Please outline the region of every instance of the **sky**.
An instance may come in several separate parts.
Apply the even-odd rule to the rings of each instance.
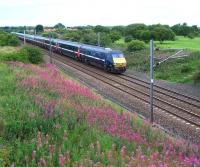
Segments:
[[[189,25],[196,25],[200,26],[200,0],[0,0],[0,26],[34,26],[38,24],[41,24],[45,26],[53,26],[59,22],[63,24],[68,27],[73,26],[98,25],[110,26],[119,25],[126,25],[134,23],[143,23],[148,25],[155,24],[165,24],[172,25],[185,22]]]

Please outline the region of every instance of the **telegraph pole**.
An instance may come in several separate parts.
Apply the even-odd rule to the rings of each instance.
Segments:
[[[100,46],[100,32],[98,32],[97,35],[98,46]]]
[[[25,28],[24,31],[24,46],[26,42],[25,34],[26,36]]]
[[[35,38],[36,34],[36,29],[34,27],[34,42],[36,46]]]
[[[49,48],[50,60],[51,65],[52,63],[52,47],[51,49],[52,45],[51,47],[52,41],[52,37],[50,33],[50,43]]]
[[[152,124],[154,120],[153,113],[153,94],[154,78],[154,44],[153,40],[150,40],[150,121]]]

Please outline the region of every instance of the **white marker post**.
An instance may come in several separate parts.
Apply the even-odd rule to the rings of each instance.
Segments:
[[[153,113],[153,93],[154,77],[154,44],[153,40],[150,40],[150,121],[152,124],[154,120]]]

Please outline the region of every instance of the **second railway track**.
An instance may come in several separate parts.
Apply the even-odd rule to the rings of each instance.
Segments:
[[[187,104],[192,105],[198,108],[200,108],[200,99],[198,99],[198,98],[183,94],[182,92],[182,94],[173,90],[159,86],[159,85],[154,84],[154,91],[168,96],[172,98],[176,99]],[[128,81],[133,82],[136,84],[142,85],[143,86],[148,89],[149,89],[149,82],[141,79],[140,78],[128,75],[121,75],[123,76],[118,76],[121,78]]]
[[[64,57],[60,55],[56,54],[54,54],[53,58],[56,60],[66,64],[95,78],[121,91],[137,98],[148,104],[149,102],[148,86],[147,83],[143,82],[135,84],[139,87],[130,87],[132,86],[127,84],[129,83],[124,84],[122,80],[125,80],[133,84],[138,80],[136,79],[135,81],[133,77],[131,77],[123,75],[117,75],[117,76],[106,73],[105,72],[95,68],[91,66],[87,66],[79,62],[77,62],[67,57]],[[191,97],[185,95],[181,96],[181,94],[173,91],[170,92],[174,94],[173,95],[168,93],[171,91],[167,91],[167,94],[163,92],[167,90],[158,90],[163,88],[158,86],[157,88],[156,86],[156,92],[157,94],[154,98],[154,106],[159,109],[176,117],[185,121],[190,124],[196,126],[199,130],[200,126],[200,116],[199,111],[200,113],[198,100],[193,102]],[[176,101],[175,104],[170,101]],[[188,98],[191,101],[187,101]],[[184,107],[187,105],[189,107]],[[124,78],[127,77],[126,79]],[[166,96],[164,97],[161,96]],[[171,98],[170,100],[168,99]]]
[[[125,75],[113,75],[105,72],[97,68],[92,67],[79,62],[67,57],[59,55],[54,52],[52,58],[67,65],[88,75],[109,85],[118,90],[128,94],[128,95],[133,96],[149,105],[149,91],[148,82],[140,79],[133,76]],[[196,98],[179,93],[169,89],[164,88],[160,86],[156,85],[155,88],[154,107],[174,116],[192,125],[192,126],[196,126],[196,129],[200,129],[200,100]],[[128,82],[125,85],[124,82]],[[46,54],[48,52],[45,50]]]

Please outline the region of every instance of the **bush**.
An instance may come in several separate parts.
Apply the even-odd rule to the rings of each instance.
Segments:
[[[40,49],[36,48],[37,47],[28,46],[24,46],[20,52],[23,54],[26,54],[30,63],[37,64],[41,63],[43,61],[43,57],[41,52]]]
[[[188,65],[184,65],[186,64],[182,65],[181,69],[181,73],[187,73],[191,71],[192,70],[190,66]]]
[[[42,54],[40,50],[37,48],[29,46],[25,46],[20,50],[12,53],[2,54],[0,57],[0,61],[19,61],[25,63],[29,63],[38,64],[42,62],[43,60]]]
[[[29,61],[26,53],[19,51],[20,52],[15,52],[1,55],[0,57],[0,61],[18,61],[26,63],[29,63]]]
[[[133,39],[133,37],[129,35],[130,36],[126,36],[124,40],[126,41],[124,42],[128,42],[127,43],[132,41]]]
[[[193,33],[189,33],[188,36],[188,38],[192,39],[195,38],[196,35]]]
[[[58,34],[55,32],[44,32],[43,34],[42,32],[42,36],[49,38],[50,37],[54,38],[58,38]]]
[[[136,40],[132,40],[132,41],[128,43],[127,50],[129,52],[137,51],[145,49],[145,43],[142,41]]]
[[[199,66],[198,71],[194,74],[193,78],[195,83],[200,83],[200,63]]]
[[[13,34],[5,33],[7,32],[1,32],[0,30],[0,46],[18,46],[20,43],[19,39]]]

